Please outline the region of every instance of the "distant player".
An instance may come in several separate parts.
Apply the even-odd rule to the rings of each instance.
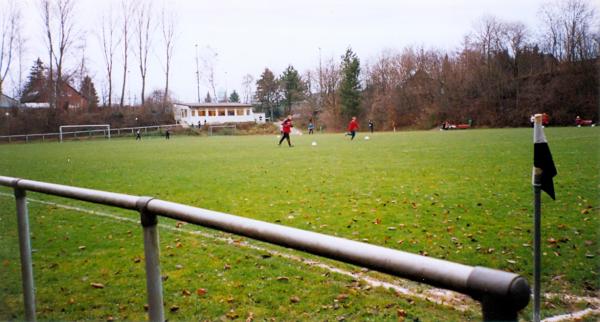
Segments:
[[[136,134],[136,140],[141,140],[141,134],[139,129],[137,129]]]
[[[310,134],[314,134],[314,125],[312,121],[312,118],[309,122],[308,127],[308,132],[309,136]]]
[[[374,124],[372,120],[369,120],[368,125],[369,129],[371,133],[372,134],[374,130]]]
[[[170,132],[168,128],[165,133],[165,137],[168,141],[170,138]]]
[[[349,123],[348,128],[348,133],[345,135],[349,135],[351,136],[351,140],[353,140],[359,127],[358,123],[355,116],[354,116]]]
[[[292,146],[290,139],[290,134],[292,126],[293,127],[291,115],[287,115],[289,116],[281,123],[281,130],[282,136],[278,144],[280,146],[284,139],[286,139],[289,147],[293,147]]]

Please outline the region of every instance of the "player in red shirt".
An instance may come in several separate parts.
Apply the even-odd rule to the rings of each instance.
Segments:
[[[352,117],[352,118],[348,126],[348,133],[345,135],[349,135],[351,136],[351,140],[353,140],[359,127],[356,117]]]
[[[279,144],[280,146],[284,139],[288,139],[287,140],[289,147],[293,146],[290,141],[290,136],[291,128],[293,127],[291,115],[287,115],[289,116],[281,123],[282,129],[282,136],[280,140],[278,146]]]

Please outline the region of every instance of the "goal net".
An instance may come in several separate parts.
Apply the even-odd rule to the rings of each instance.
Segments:
[[[208,129],[208,134],[209,136],[218,135],[235,135],[236,133],[236,125],[210,125]]]
[[[59,139],[61,143],[67,135],[71,137],[75,137],[89,135],[87,136],[97,135],[95,136],[101,135],[106,138],[110,139],[110,124],[92,124],[88,125],[63,125],[59,127]]]

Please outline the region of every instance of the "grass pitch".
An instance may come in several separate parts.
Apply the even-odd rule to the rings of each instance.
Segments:
[[[478,265],[516,272],[532,281],[532,129],[483,130],[376,133],[366,140],[361,132],[353,142],[341,134],[292,136],[293,148],[278,145],[276,136],[195,137],[149,138],[138,142],[128,139],[0,146],[0,175],[10,176],[138,195],[144,195],[347,238],[472,265]],[[270,319],[284,320],[383,319],[459,320],[480,319],[479,307],[465,313],[422,301],[398,297],[393,291],[365,286],[361,282],[261,252],[209,238],[161,229],[161,269],[168,278],[164,283],[167,319]],[[30,207],[34,268],[39,319],[144,319],[145,286],[141,229],[138,225],[33,202]],[[599,284],[600,131],[595,128],[546,128],[546,134],[559,173],[555,179],[556,201],[542,195],[543,291],[592,296],[598,292]],[[2,194],[0,198],[0,274],[5,282],[0,285],[0,320],[23,318],[14,200]],[[136,213],[32,193],[31,198],[94,209],[137,220]],[[575,309],[577,305],[554,301],[543,302],[543,316]],[[174,221],[158,219],[163,224],[174,226]],[[102,283],[104,288],[90,288],[91,283]],[[521,317],[531,318],[527,309]]]

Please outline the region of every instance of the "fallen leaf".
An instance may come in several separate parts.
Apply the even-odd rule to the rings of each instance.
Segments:
[[[225,315],[230,319],[235,319],[239,317],[239,315],[232,309]]]
[[[344,300],[348,299],[349,295],[344,293],[340,294],[335,298],[339,301],[346,301]]]
[[[407,315],[406,311],[402,309],[398,309],[397,312],[398,317],[406,317]]]
[[[85,250],[86,248],[86,246],[79,246],[78,249],[81,250]]]
[[[224,265],[224,270],[228,270],[231,269],[231,265],[227,264]]]
[[[141,258],[137,257],[133,259],[134,263],[138,263],[141,262]]]
[[[177,222],[176,223],[176,228],[180,228],[187,223],[179,221]]]
[[[105,287],[102,283],[90,283],[90,285],[94,288],[101,289]]]
[[[292,296],[290,299],[291,304],[292,303],[296,303],[300,302],[300,298],[296,296]]]
[[[177,312],[179,310],[179,306],[175,305],[173,305],[170,307],[170,311],[173,312]]]
[[[253,312],[249,312],[248,316],[245,321],[248,322],[252,322],[254,320],[254,316]]]
[[[182,295],[185,296],[190,296],[191,294],[191,292],[189,290],[185,289],[183,290],[182,291]]]
[[[555,238],[551,237],[548,239],[547,238],[547,242],[551,244],[556,244],[557,242],[557,240]]]
[[[289,279],[289,278],[284,276],[280,276],[276,278],[276,280],[281,281],[288,281]]]
[[[199,296],[202,296],[206,294],[207,292],[207,290],[203,288],[200,288],[196,290],[196,294]]]
[[[176,248],[180,248],[183,247],[183,246],[181,242],[177,242],[176,244]]]

